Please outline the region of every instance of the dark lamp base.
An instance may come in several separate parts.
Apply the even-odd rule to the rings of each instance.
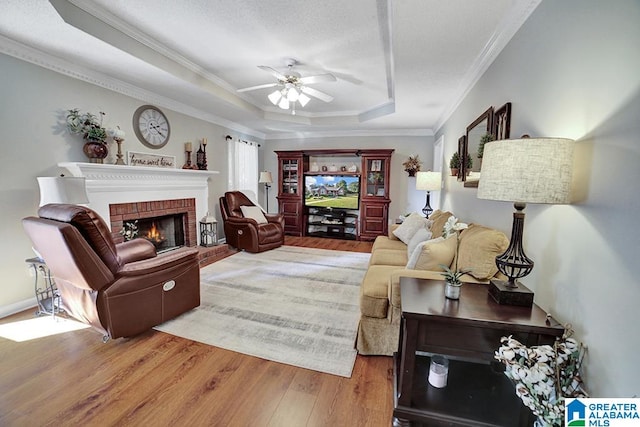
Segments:
[[[507,286],[509,282],[495,279],[491,279],[489,286],[489,293],[498,304],[530,307],[533,305],[534,293],[520,282],[516,282],[518,286],[514,288]]]

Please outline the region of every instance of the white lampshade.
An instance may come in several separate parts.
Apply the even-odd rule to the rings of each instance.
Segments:
[[[62,176],[58,177],[37,177],[40,190],[40,200],[39,207],[51,203],[76,204],[88,204],[89,202],[86,190],[86,185],[85,178],[81,177],[67,177]]]
[[[268,94],[268,98],[274,105],[278,105],[278,103],[281,97],[281,94],[279,90],[276,90],[269,95]]]
[[[417,172],[416,177],[416,190],[435,191],[439,191],[441,188],[441,184],[442,178],[440,172],[425,171],[427,172]]]
[[[306,105],[310,100],[310,98],[303,93],[300,93],[298,97],[298,101],[302,107],[305,107]]]
[[[561,204],[569,203],[573,164],[574,140],[559,138],[525,138],[519,139],[488,142],[484,147],[480,179],[477,198],[520,203],[538,203]]]
[[[289,107],[289,101],[286,97],[282,97],[278,105],[279,108],[284,109],[288,109]]]
[[[289,89],[287,95],[287,99],[292,103],[297,101],[299,97],[299,92],[293,87]]]
[[[259,182],[260,183],[265,183],[269,184],[273,183],[272,175],[271,172],[266,171],[262,171],[261,173],[260,171]]]

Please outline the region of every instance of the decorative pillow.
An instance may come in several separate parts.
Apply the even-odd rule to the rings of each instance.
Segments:
[[[458,251],[458,269],[470,269],[469,274],[480,280],[491,279],[498,271],[495,261],[496,256],[502,254],[509,245],[509,241],[505,234],[497,230],[475,224],[471,224],[467,229],[463,230],[460,236],[460,243]]]
[[[416,232],[420,229],[428,229],[430,225],[430,221],[423,217],[417,213],[412,213],[406,218],[400,226],[393,231],[393,234],[397,237],[404,243],[408,245],[410,240]]]
[[[440,237],[419,244],[411,255],[406,267],[408,269],[435,271],[444,271],[439,264],[450,266],[455,256],[456,244],[455,236],[452,236],[447,239]]]
[[[427,241],[431,238],[431,231],[424,228],[420,228],[411,238],[407,246],[407,254],[409,258],[410,258],[417,246],[421,243]]]
[[[431,216],[432,226],[431,224],[432,238],[442,237],[443,231],[444,226],[448,219],[448,218],[452,216],[452,213],[447,211],[445,212],[437,210]]]
[[[256,206],[241,206],[242,213],[244,218],[248,218],[253,219],[259,224],[264,224],[268,223],[268,222],[262,211],[260,207]]]

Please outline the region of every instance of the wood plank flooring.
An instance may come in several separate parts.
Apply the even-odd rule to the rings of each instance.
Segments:
[[[155,331],[150,331],[134,338],[113,340],[103,345],[100,334],[90,329],[86,329],[24,342],[16,342],[0,337],[0,426],[279,426],[390,426],[392,414],[392,358],[386,357],[358,356],[351,378],[344,378],[259,359]],[[330,249],[370,252],[371,243],[314,238],[286,238],[286,244]],[[33,309],[1,320],[4,323],[33,318]]]

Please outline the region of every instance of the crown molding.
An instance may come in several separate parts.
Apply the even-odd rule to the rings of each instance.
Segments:
[[[451,104],[447,107],[434,127],[436,133],[452,115],[482,76],[541,2],[543,0],[523,0],[521,1],[516,1],[514,5],[503,18],[497,29],[492,35],[487,43],[477,57],[461,82]]]
[[[265,139],[265,134],[207,112],[200,110],[177,101],[140,88],[136,86],[111,77],[96,71],[68,61],[0,35],[0,52],[13,57],[72,78],[92,84],[150,104],[156,105],[211,123],[224,127],[231,130],[258,138]]]

